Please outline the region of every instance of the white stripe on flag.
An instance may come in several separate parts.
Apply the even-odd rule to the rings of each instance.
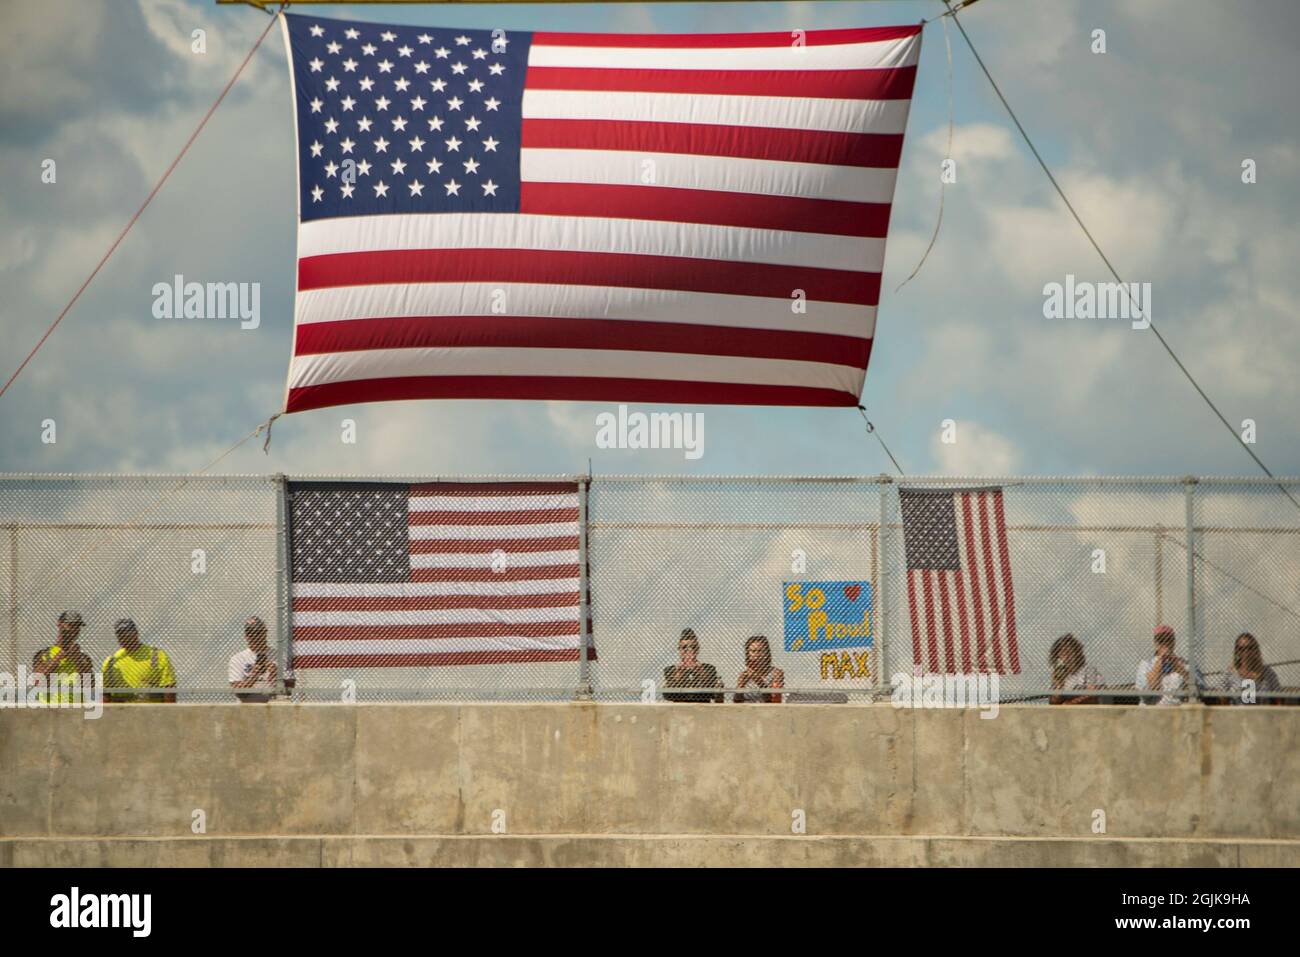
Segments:
[[[496,609],[446,609],[359,611],[294,611],[293,618],[294,627],[402,626],[409,625],[475,624],[513,624],[576,621],[579,617],[579,607],[575,605],[550,608]],[[301,653],[295,646],[295,654]]]
[[[598,377],[671,380],[814,387],[859,394],[865,371],[853,366],[796,360],[611,350],[500,348],[412,348],[408,349],[380,349],[329,354],[299,355],[291,359],[290,382],[292,388],[355,380],[435,375]]]
[[[918,653],[921,664],[928,671],[932,670],[929,650],[931,634],[929,623],[933,616],[933,605],[928,601],[926,589],[928,570],[913,570],[908,572],[913,581],[913,587],[916,600],[916,610],[915,631],[920,636]]]
[[[505,652],[578,648],[580,636],[575,634],[541,638],[513,636],[422,639],[381,639],[295,640],[294,645],[294,657],[299,658],[314,655],[363,655],[376,658],[375,666],[383,666],[385,656],[427,653],[453,653],[482,651]]]
[[[424,249],[518,249],[653,255],[875,272],[882,270],[885,239],[665,221],[514,214],[436,213],[326,219],[303,224],[299,236],[299,257],[355,252]]]
[[[939,589],[939,597],[941,617],[940,628],[940,660],[946,672],[958,671],[959,658],[957,652],[958,643],[957,626],[957,617],[955,603],[955,584],[953,580],[954,571],[942,571],[937,574]],[[946,607],[947,615],[942,613]]]
[[[642,186],[646,162],[654,162],[654,187],[688,189],[880,204],[892,204],[897,176],[896,167],[860,167],[739,157],[615,150],[590,150],[566,148],[524,148],[519,156],[522,182],[579,183]]]
[[[874,332],[876,306],[810,301],[805,316],[792,313],[789,299],[618,287],[531,283],[446,283],[384,284],[311,290],[298,293],[297,318],[298,324],[347,320],[363,317],[406,317],[462,315],[494,322],[500,318],[492,313],[493,296],[504,294],[512,315],[666,322],[775,330],[813,332],[868,337]]]
[[[973,532],[976,544],[976,559],[984,604],[985,625],[987,640],[986,662],[989,670],[1000,670],[999,665],[1005,666],[1003,642],[1005,631],[1001,585],[996,558],[992,550],[995,546],[995,517],[988,494],[981,492],[971,494],[973,516]],[[986,520],[989,541],[987,546],[984,535]]]
[[[999,626],[996,638],[996,653],[998,657],[994,658],[994,665],[1000,665],[999,670],[1005,672],[1010,669],[1006,591],[1007,584],[1003,576],[999,548],[1001,541],[998,531],[993,497],[992,493],[983,493],[984,503],[988,518],[989,542],[985,555],[992,570],[994,600],[997,604]]]
[[[979,559],[978,535],[971,543],[966,538],[965,525],[968,512],[974,517],[972,496],[972,508],[968,510],[964,493],[957,491],[954,495],[954,507],[958,544],[966,595],[972,667],[975,671],[987,670],[987,662],[991,660],[986,652],[982,661],[980,656],[978,635],[983,632],[986,650],[989,632],[987,597],[988,588],[983,579],[983,569]],[[971,528],[977,531],[979,525],[975,524]]]
[[[357,583],[347,582],[295,582],[292,590],[294,598],[407,598],[441,596],[503,597],[524,595],[559,594],[578,591],[581,585],[578,577],[565,579],[416,582]]]
[[[495,560],[493,554],[489,553],[431,553],[411,554],[410,559],[411,569],[446,568],[490,568]],[[516,568],[575,564],[578,560],[578,551],[574,549],[543,552],[506,552],[506,567]]]
[[[410,540],[481,540],[574,537],[578,535],[579,527],[577,522],[560,522],[513,525],[450,525],[446,524],[409,526],[409,536]]]
[[[682,48],[570,46],[535,43],[529,48],[529,66],[641,69],[740,70],[816,70],[890,68],[916,65],[919,51],[919,35],[872,42],[807,46],[705,47]]]
[[[902,135],[905,129],[911,100],[868,100],[685,93],[661,93],[602,91],[595,95],[590,92],[525,88],[522,100],[523,119],[573,119],[720,125],[855,133],[870,129],[872,133]]]
[[[479,512],[551,510],[579,507],[577,494],[543,495],[473,496],[413,495],[409,499],[409,512],[430,511]]]

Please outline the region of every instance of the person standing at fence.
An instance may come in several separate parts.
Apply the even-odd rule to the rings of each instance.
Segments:
[[[1135,679],[1135,688],[1140,692],[1160,692],[1159,705],[1178,705],[1181,700],[1180,692],[1192,686],[1194,681],[1199,686],[1199,677],[1184,659],[1174,653],[1176,638],[1173,628],[1167,625],[1160,625],[1154,631],[1154,656],[1138,663]],[[1147,694],[1141,696],[1141,704],[1152,704],[1153,695]]]
[[[44,703],[65,703],[77,700],[75,688],[81,675],[92,675],[94,668],[93,661],[78,643],[83,624],[81,613],[74,611],[63,611],[57,619],[58,642],[35,653],[32,660],[32,674],[46,676],[47,690],[38,693],[38,700]]]
[[[278,674],[276,665],[270,660],[265,622],[257,616],[251,616],[244,623],[244,636],[248,647],[230,656],[228,667],[228,680],[240,703],[265,703],[270,701]]]
[[[698,638],[692,629],[688,628],[681,633],[678,645],[680,663],[664,668],[664,683],[667,688],[709,689],[707,693],[695,692],[675,693],[663,692],[664,700],[676,702],[720,703],[724,701],[723,684],[715,667],[711,664],[700,662],[698,657],[700,648]]]
[[[1257,640],[1252,634],[1244,632],[1237,637],[1234,646],[1232,669],[1223,676],[1222,688],[1228,704],[1252,704],[1257,702],[1256,695],[1260,692],[1277,692],[1281,690],[1281,684],[1274,670],[1264,663],[1262,651]],[[1263,703],[1273,703],[1274,698]]]
[[[169,657],[162,649],[144,644],[140,639],[136,625],[131,619],[121,619],[116,622],[114,630],[120,646],[116,652],[104,660],[103,667],[103,682],[106,702],[113,703],[157,702],[172,703],[176,701],[176,693],[124,692],[116,689],[176,688],[176,676]]]
[[[774,666],[768,639],[764,636],[755,636],[748,639],[745,646],[745,667],[737,680],[737,688],[745,688],[751,685],[764,689],[779,689],[784,687],[784,675],[782,670]],[[782,694],[772,691],[760,693],[748,694],[737,692],[734,696],[734,702],[780,703]]]
[[[1048,658],[1052,668],[1052,690],[1059,692],[1051,696],[1050,703],[1054,705],[1095,704],[1101,700],[1095,695],[1082,695],[1065,693],[1102,689],[1104,681],[1099,670],[1087,664],[1082,644],[1074,635],[1066,633],[1056,640],[1051,647]]]

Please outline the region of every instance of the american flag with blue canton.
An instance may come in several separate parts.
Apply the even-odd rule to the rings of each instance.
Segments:
[[[579,500],[576,482],[513,482],[400,484],[375,482],[295,482],[290,485],[290,552],[292,576],[292,665],[296,668],[416,667],[577,661],[582,653]]]
[[[888,223],[919,51],[920,26],[746,34],[678,35],[570,34],[385,25],[285,14],[283,21],[294,93],[298,156],[299,243],[295,333],[285,407],[288,412],[354,402],[430,398],[505,398],[843,406],[857,404],[872,344]]]
[[[980,673],[1019,674],[1021,669],[1017,635],[1014,588],[1002,488],[958,489],[899,487],[899,498],[903,528],[909,610],[912,628],[914,668],[932,673]]]

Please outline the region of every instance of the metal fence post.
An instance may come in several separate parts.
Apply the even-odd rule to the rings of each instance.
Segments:
[[[1196,610],[1195,565],[1195,520],[1194,499],[1197,480],[1194,476],[1184,477],[1187,595],[1188,659],[1192,666],[1190,677],[1189,700],[1196,701],[1200,699],[1200,688],[1196,678],[1201,672],[1201,662],[1202,650],[1199,634],[1200,630]]]
[[[590,657],[591,643],[589,558],[588,541],[590,476],[585,476],[579,480],[579,531],[578,544],[580,632],[579,655],[579,682],[575,697],[580,700],[591,700],[594,694],[590,673]]]
[[[892,682],[888,677],[887,662],[885,596],[885,581],[889,569],[888,526],[887,519],[888,491],[893,479],[889,475],[882,473],[879,479],[878,573],[874,598],[875,604],[875,638],[877,658],[877,676],[876,689],[878,694],[892,686]]]
[[[1158,626],[1164,622],[1163,569],[1163,541],[1164,529],[1162,525],[1157,524],[1154,535],[1155,575],[1154,581],[1155,595],[1155,618],[1153,626]]]
[[[19,662],[19,624],[18,601],[18,564],[19,538],[18,526],[16,523],[9,525],[9,629],[8,670],[16,682]]]
[[[289,551],[288,517],[289,513],[287,479],[283,473],[278,473],[272,478],[276,503],[276,613],[278,624],[276,693],[285,694],[287,680],[290,688],[293,684],[289,669],[291,658],[292,628],[291,571]]]

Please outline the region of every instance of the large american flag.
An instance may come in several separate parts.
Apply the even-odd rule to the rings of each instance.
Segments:
[[[291,484],[290,539],[293,614],[292,661],[294,668],[429,666],[579,660],[580,650],[579,498],[575,482],[393,484],[374,482],[338,483],[309,482]]]
[[[914,665],[931,673],[980,673],[1019,674],[1020,665],[1016,631],[1014,595],[1002,489],[988,488],[967,490],[900,488]]]
[[[285,410],[376,400],[471,397],[844,406],[858,403],[872,342],[890,211],[920,46],[920,26],[712,35],[622,35],[427,28],[286,15],[298,146],[299,226],[295,335]]]

